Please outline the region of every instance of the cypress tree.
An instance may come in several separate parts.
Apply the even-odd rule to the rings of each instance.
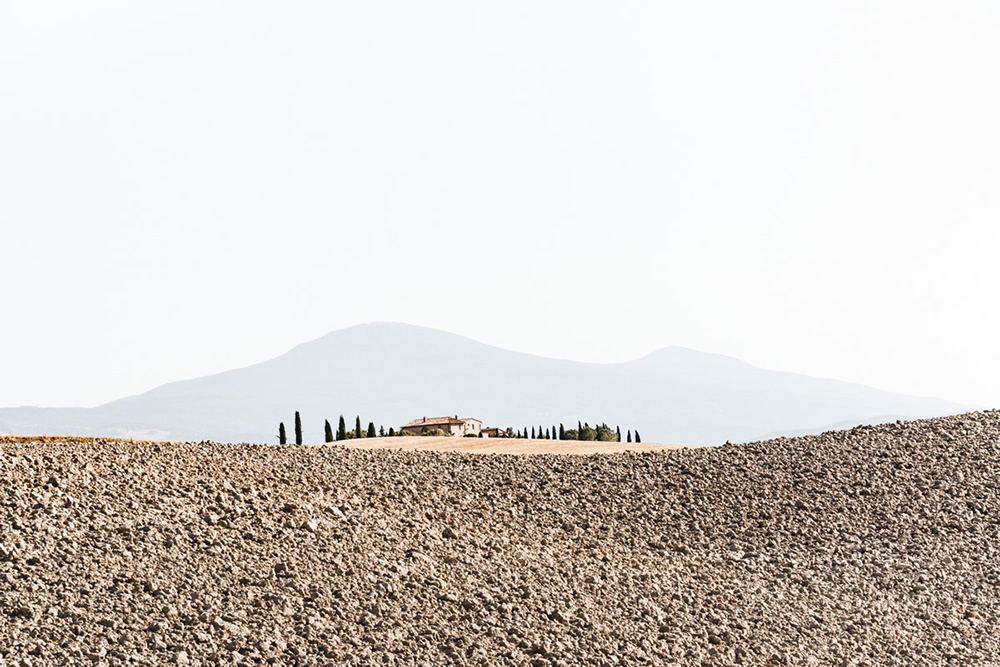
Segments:
[[[545,432],[544,439],[548,440],[551,439],[551,431],[547,428]]]
[[[628,430],[627,433],[627,443],[631,443],[632,441],[632,437],[631,430]]]
[[[356,415],[355,434],[355,439],[359,439],[363,437],[362,432],[360,417]]]
[[[531,439],[535,439],[535,429],[533,425],[531,428]]]
[[[395,437],[394,427],[390,427],[388,434],[389,437]]]
[[[385,435],[385,430],[383,425],[380,425],[379,430],[379,437],[384,437]]]
[[[336,440],[341,441],[346,439],[346,425],[345,420],[343,415],[340,415],[338,429],[336,435]]]
[[[638,431],[636,431],[635,434],[635,443],[641,443],[641,441],[640,436]]]
[[[329,443],[334,441],[334,436],[331,424],[330,424],[329,420],[325,420],[325,442]]]
[[[295,439],[297,445],[302,445],[303,440],[302,435],[302,430],[300,414],[297,410],[295,413]]]
[[[620,426],[616,426],[616,440],[617,442],[621,442]]]
[[[366,437],[371,438],[376,438],[376,431],[373,422],[369,422],[367,430]]]
[[[279,425],[279,435],[278,433],[279,444],[283,445],[287,444],[287,440],[285,427],[283,422],[280,422]]]
[[[559,440],[566,440],[566,435],[564,425],[560,422],[558,434],[559,434]]]

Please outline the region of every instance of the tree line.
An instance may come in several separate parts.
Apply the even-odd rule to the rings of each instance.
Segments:
[[[360,416],[356,416],[354,429],[348,430],[346,426],[345,417],[340,415],[338,427],[335,433],[329,420],[325,420],[324,429],[324,439],[325,443],[353,439],[383,437],[387,436],[392,437],[397,435],[393,427],[388,428],[388,433],[383,426],[379,426],[377,432],[373,422],[368,423],[367,429],[362,429]],[[303,442],[300,412],[295,411],[295,443],[300,446]],[[287,436],[284,422],[279,422],[278,438],[279,444],[287,444]]]
[[[545,439],[591,441],[610,442],[622,442],[620,427],[610,428],[605,422],[592,427],[586,422],[582,423],[578,421],[576,429],[566,429],[564,424],[560,423],[557,430],[555,426],[543,428],[540,424],[537,429],[533,426],[518,430],[508,429],[510,437],[526,439]],[[641,442],[638,430],[633,431],[629,428],[626,435],[626,443]]]
[[[561,422],[557,430],[555,426],[543,428],[540,424],[536,430],[534,426],[515,431],[511,428],[507,429],[508,437],[523,439],[547,439],[610,442],[622,442],[620,426],[612,430],[605,422],[592,428],[587,422],[578,422],[576,429],[566,429]],[[336,433],[329,420],[325,420],[324,430],[326,443],[345,440],[403,435],[401,430],[398,434],[392,426],[386,431],[382,425],[377,432],[373,422],[368,423],[367,429],[362,429],[360,416],[356,416],[354,428],[350,431],[346,427],[345,417],[341,414]],[[295,430],[295,443],[300,446],[303,442],[300,412],[296,411],[294,424]],[[628,429],[626,436],[626,443],[642,443],[638,430]],[[279,422],[278,444],[287,444],[287,437],[284,422]]]

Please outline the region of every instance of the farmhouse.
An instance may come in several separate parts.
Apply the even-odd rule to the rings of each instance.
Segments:
[[[460,418],[456,415],[452,417],[424,418],[408,422],[401,429],[417,435],[422,435],[431,430],[438,429],[452,435],[462,436],[469,435],[479,436],[482,430],[482,421],[472,418]]]

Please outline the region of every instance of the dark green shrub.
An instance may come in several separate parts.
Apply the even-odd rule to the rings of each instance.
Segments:
[[[596,440],[603,442],[617,442],[619,438],[615,431],[611,430],[607,425],[601,425],[596,430]]]

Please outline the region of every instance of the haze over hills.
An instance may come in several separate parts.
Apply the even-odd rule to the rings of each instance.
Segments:
[[[893,394],[857,384],[760,369],[729,357],[670,346],[630,363],[598,364],[558,360],[504,350],[453,334],[399,323],[376,323],[336,331],[296,347],[278,358],[228,372],[163,385],[150,391],[93,408],[0,408],[0,433],[101,435],[229,442],[275,442],[279,420],[291,429],[294,411],[301,411],[306,442],[322,441],[323,421],[345,415],[352,425],[355,415],[380,425],[396,427],[414,418],[452,414],[478,417],[487,426],[525,428],[599,420],[626,429],[640,430],[644,441],[705,445],[757,440],[776,434],[816,433],[835,426],[962,413],[974,407],[941,400]]]

